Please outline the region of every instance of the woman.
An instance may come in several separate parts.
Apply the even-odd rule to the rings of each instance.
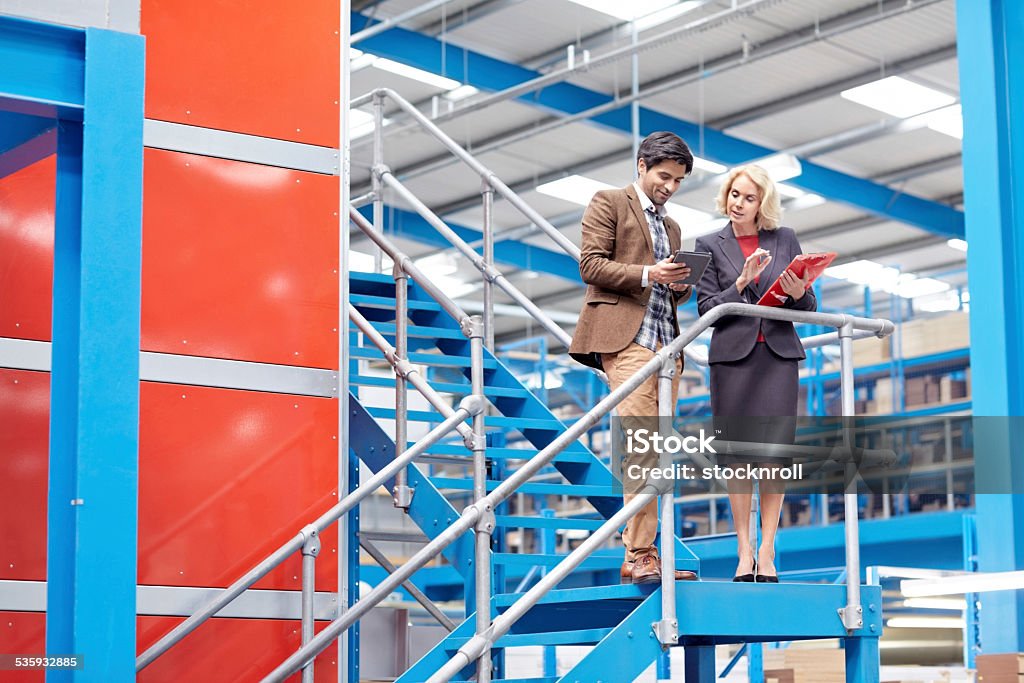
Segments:
[[[709,350],[711,404],[717,432],[722,425],[722,440],[762,443],[794,443],[798,390],[798,362],[806,356],[792,323],[741,316],[729,316],[716,322]],[[788,296],[785,307],[813,312],[818,304],[812,291],[786,266],[802,251],[793,229],[779,227],[781,208],[778,192],[767,171],[756,165],[746,165],[730,172],[717,197],[717,209],[731,221],[722,231],[697,239],[696,250],[710,253],[713,257],[698,283],[698,308],[701,315],[718,305],[731,302],[755,304],[777,278]],[[781,480],[764,479],[760,484],[762,542],[755,553],[751,545],[749,526],[752,492],[750,479],[728,479],[729,499],[737,535],[739,560],[733,581],[778,583],[774,545],[784,494]],[[776,459],[759,463],[759,467],[788,465]]]

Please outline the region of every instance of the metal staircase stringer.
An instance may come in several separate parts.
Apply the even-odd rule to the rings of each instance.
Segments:
[[[377,472],[391,462],[395,455],[395,445],[354,394],[349,391],[350,427],[350,448],[372,471]],[[412,466],[408,468],[409,484],[416,492],[408,511],[409,517],[417,524],[427,537],[433,539],[461,515],[417,467]],[[442,554],[464,578],[473,577],[473,534],[469,532],[447,547]],[[393,488],[393,479],[387,485]]]

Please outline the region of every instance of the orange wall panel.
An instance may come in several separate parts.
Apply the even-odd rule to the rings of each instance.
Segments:
[[[336,400],[154,383],[142,383],[140,413],[139,583],[149,585],[226,586],[336,503]],[[49,374],[0,369],[0,492],[0,579],[44,581],[46,573],[46,517]],[[334,526],[321,536],[322,550],[317,562],[318,590],[337,590],[337,530]],[[256,588],[301,589],[301,556],[297,553],[257,584]]]
[[[33,612],[16,612],[0,611],[0,653],[30,655],[40,656],[45,654],[45,614]],[[45,679],[45,672],[41,670],[15,672],[11,671],[0,672],[0,679],[5,683],[43,683]]]
[[[339,71],[339,3],[328,0],[307,0],[299,4],[267,0],[143,0],[141,7],[141,31],[147,37],[146,117],[337,148]]]
[[[0,337],[8,337],[47,341],[51,339],[52,264],[53,258],[56,157],[51,156],[5,177],[0,177]]]
[[[0,369],[0,579],[43,581],[46,576],[46,515],[49,415],[49,373]],[[0,648],[0,652],[12,652]]]
[[[225,587],[336,503],[337,462],[337,400],[144,382],[141,388],[140,445],[139,584]],[[321,538],[322,548],[317,564],[317,589],[337,590],[337,532],[334,526]],[[297,553],[254,587],[301,590],[301,556]]]
[[[179,683],[183,681],[228,681],[242,683],[261,680],[301,646],[300,625],[298,621],[213,618],[204,624],[140,673],[136,679],[141,683]],[[183,620],[179,618],[142,616],[138,618],[137,645],[140,653]],[[337,645],[333,644],[315,659],[315,681],[322,682],[337,681]],[[291,683],[299,683],[301,673],[286,679]],[[316,632],[320,631],[329,622],[316,622]]]
[[[146,149],[142,286],[142,350],[324,368],[337,367],[337,273],[338,261],[337,178],[241,162],[150,149]]]

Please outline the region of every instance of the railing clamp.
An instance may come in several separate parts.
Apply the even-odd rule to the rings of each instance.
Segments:
[[[496,517],[493,508],[489,503],[478,507],[480,511],[480,516],[475,525],[475,531],[491,535],[496,527]]]
[[[301,554],[305,556],[311,556],[316,557],[319,553],[321,549],[321,545],[319,537],[319,533],[315,526],[311,525],[307,525],[300,532],[304,539]]]
[[[372,167],[371,171],[373,175],[381,179],[382,179],[385,174],[391,174],[392,172],[389,166],[385,164],[377,164]]]
[[[679,640],[678,625],[678,620],[674,619],[663,619],[652,624],[652,628],[659,643],[664,647],[668,647],[677,645]]]
[[[859,605],[853,607],[849,606],[839,608],[837,612],[845,628],[849,631],[853,631],[862,628],[864,624],[863,619],[863,607]]]
[[[400,486],[396,485],[393,491],[393,495],[394,507],[408,511],[411,505],[415,489],[405,485]]]
[[[459,409],[466,410],[469,416],[474,416],[483,412],[486,406],[486,400],[483,395],[471,394],[462,399],[459,404]]]
[[[464,436],[464,443],[467,449],[474,452],[480,451],[484,451],[486,447],[486,437],[482,434],[477,434],[474,432],[470,432]]]
[[[395,361],[393,362],[393,366],[397,374],[406,380],[409,376],[417,371],[416,367],[407,359],[403,359],[395,355]]]
[[[460,327],[463,335],[470,339],[478,337],[481,338],[484,336],[484,326],[482,316],[476,315],[472,315],[465,318],[460,321]]]

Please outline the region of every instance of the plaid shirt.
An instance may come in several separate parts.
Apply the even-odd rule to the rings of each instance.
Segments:
[[[633,342],[655,352],[658,345],[667,345],[676,335],[674,296],[667,286],[657,283],[649,283],[653,288],[642,324]],[[637,189],[652,238],[656,261],[662,261],[670,255],[669,241],[663,220],[664,207],[656,207],[638,187]]]

